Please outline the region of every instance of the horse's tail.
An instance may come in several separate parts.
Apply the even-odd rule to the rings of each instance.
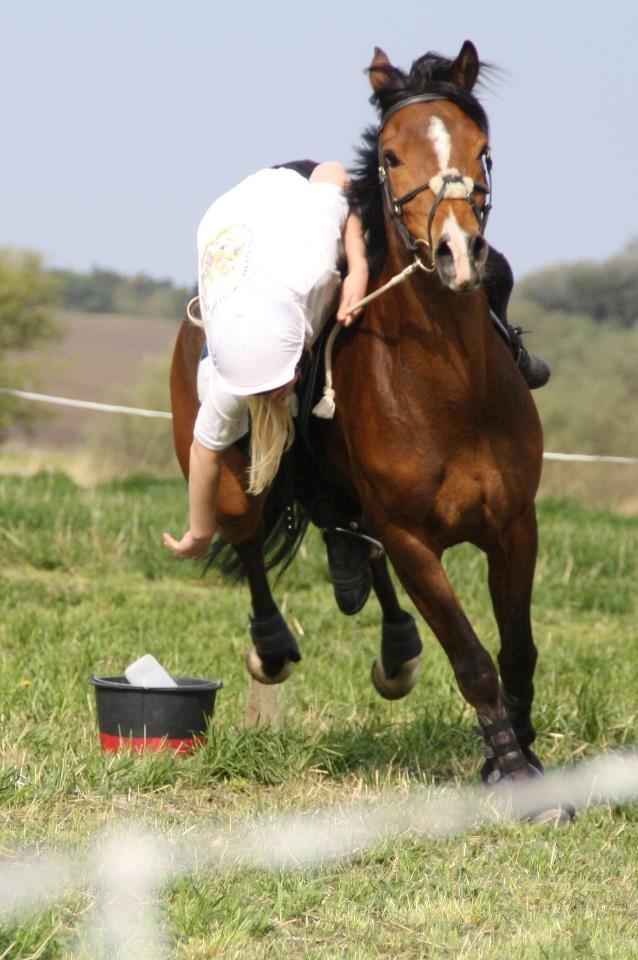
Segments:
[[[294,467],[293,451],[289,450],[282,458],[281,466],[265,497],[262,520],[263,553],[266,571],[278,568],[277,577],[281,576],[293,560],[300,546],[310,521],[308,516],[299,503],[295,502],[293,473]],[[246,575],[240,558],[233,545],[219,537],[214,541],[206,561],[206,570],[213,566],[227,576],[236,581],[244,579]]]

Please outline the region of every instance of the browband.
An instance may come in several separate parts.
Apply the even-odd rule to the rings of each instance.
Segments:
[[[405,107],[415,103],[426,102],[431,102],[448,99],[450,99],[443,94],[430,92],[415,95],[399,101],[389,108],[387,112],[381,118],[379,129],[379,134],[389,119],[397,112]]]

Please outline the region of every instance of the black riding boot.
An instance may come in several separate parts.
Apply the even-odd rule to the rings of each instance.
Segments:
[[[509,342],[515,361],[531,390],[544,386],[550,378],[551,370],[542,357],[527,350],[523,344],[521,329],[510,326],[507,320],[507,308],[513,285],[513,275],[509,263],[501,253],[490,247],[486,268],[484,287],[496,327]]]
[[[295,496],[314,525],[320,529],[326,546],[329,569],[337,605],[344,614],[351,615],[360,611],[368,599],[372,585],[372,572],[370,564],[370,542],[348,532],[359,532],[361,524],[360,507],[356,500],[356,494],[349,495],[339,485],[335,470],[331,479],[326,477],[319,464],[308,452],[307,448],[298,442],[293,449],[296,455],[295,464]]]
[[[525,348],[522,342],[522,329],[512,327],[505,321],[511,341],[514,357],[519,368],[530,389],[534,389],[544,386],[548,381],[551,375],[550,368],[543,358]]]
[[[323,539],[326,544],[328,561],[336,602],[342,613],[349,615],[357,614],[364,606],[370,594],[372,585],[372,572],[370,564],[370,542],[339,530],[323,530]]]

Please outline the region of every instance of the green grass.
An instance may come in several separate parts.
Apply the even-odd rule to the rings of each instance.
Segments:
[[[369,681],[370,662],[379,643],[379,610],[374,600],[352,620],[341,617],[333,604],[321,543],[311,535],[293,567],[275,588],[278,601],[300,636],[304,660],[279,693],[280,721],[275,729],[247,731],[241,721],[250,684],[241,658],[248,646],[248,592],[171,558],[160,546],[162,530],[181,532],[187,509],[183,482],[136,478],[83,490],[61,475],[42,475],[30,479],[0,478],[0,841],[5,858],[18,859],[24,847],[82,849],[108,822],[139,818],[178,839],[194,828],[218,829],[248,817],[371,797],[381,788],[408,789],[411,784],[474,783],[481,760],[472,713],[460,697],[445,656],[426,627],[422,680],[409,699],[392,704],[379,699]],[[638,957],[638,807],[627,805],[588,811],[566,830],[505,826],[473,831],[447,841],[397,839],[345,863],[275,874],[250,868],[214,877],[199,872],[172,884],[162,893],[166,930],[178,960],[214,957],[405,958],[440,957],[505,958]],[[548,767],[638,741],[638,637],[637,624],[638,520],[549,500],[540,506],[541,540],[534,609],[539,659],[535,716],[540,754]],[[194,757],[105,755],[98,749],[91,674],[115,674],[144,652],[153,652],[172,672],[223,679],[209,741]],[[69,958],[78,954],[77,935],[91,900],[86,895],[62,902],[0,928],[0,957]],[[487,596],[484,559],[469,547],[449,554],[449,573],[473,625],[491,651],[496,653],[496,633]]]

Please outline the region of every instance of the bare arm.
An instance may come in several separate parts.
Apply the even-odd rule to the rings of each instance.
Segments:
[[[168,533],[164,533],[163,538],[164,545],[178,558],[195,558],[205,556],[216,526],[216,509],[220,478],[222,451],[211,450],[201,444],[198,440],[194,438],[190,453],[189,484],[189,529],[178,542]]]
[[[357,211],[351,210],[346,221],[342,236],[348,267],[348,273],[343,282],[337,316],[337,320],[347,326],[354,322],[360,311],[350,312],[353,305],[363,298],[367,292],[368,276],[368,268],[362,224]],[[345,191],[349,184],[348,174],[343,165],[335,161],[328,161],[318,165],[310,176],[310,181],[326,182],[335,184]]]
[[[346,222],[343,233],[343,241],[348,267],[348,273],[343,281],[336,319],[345,326],[351,325],[361,312],[361,309],[352,312],[352,307],[366,295],[369,276],[362,225],[359,215],[356,211],[351,210]]]

